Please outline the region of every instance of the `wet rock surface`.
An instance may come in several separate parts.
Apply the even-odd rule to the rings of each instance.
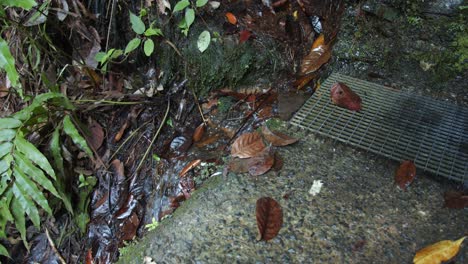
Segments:
[[[168,219],[163,220],[160,226],[136,245],[127,247],[119,263],[143,263],[144,257],[150,257],[157,263],[266,263],[409,263],[418,249],[441,240],[460,238],[466,231],[467,211],[443,208],[443,192],[453,187],[453,183],[441,182],[419,171],[415,181],[406,192],[396,187],[393,178],[397,163],[355,150],[331,141],[296,133],[302,141],[279,150],[286,166],[278,174],[271,172],[261,177],[252,177],[244,174],[213,177]],[[284,222],[278,236],[269,242],[257,241],[257,230],[255,214],[256,200],[267,195],[277,200],[283,208]],[[313,196],[308,192],[315,180],[321,180],[324,184],[319,194]],[[468,260],[468,251],[465,246],[455,260],[461,263]]]

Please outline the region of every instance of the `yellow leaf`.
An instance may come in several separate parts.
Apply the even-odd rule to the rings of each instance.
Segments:
[[[455,241],[447,240],[438,242],[432,245],[426,247],[418,251],[415,256],[413,260],[413,264],[438,264],[443,261],[447,261],[454,257],[458,252],[461,245],[466,236]]]

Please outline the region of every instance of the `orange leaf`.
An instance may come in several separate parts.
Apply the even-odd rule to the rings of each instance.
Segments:
[[[268,241],[273,238],[278,234],[283,222],[283,216],[281,207],[278,202],[273,199],[269,197],[263,197],[258,199],[256,203],[256,213],[257,225],[261,241],[262,240]]]
[[[301,65],[300,74],[303,75],[307,75],[312,73],[316,71],[331,58],[331,49],[326,45],[319,45],[318,47],[312,48],[308,55],[305,56],[302,61]]]
[[[193,136],[193,142],[197,142],[201,140],[206,130],[206,126],[205,123],[201,123],[195,130]]]
[[[234,157],[244,158],[248,158],[256,156],[264,150],[265,146],[260,135],[256,132],[251,133],[247,133],[243,134],[236,139],[233,143],[231,147],[231,155]]]
[[[179,176],[181,177],[185,176],[185,174],[191,170],[199,165],[200,165],[201,161],[200,159],[197,159],[190,162],[180,171]]]
[[[263,127],[262,125],[262,132],[266,140],[272,144],[274,146],[284,146],[292,144],[298,141],[298,139],[293,138],[289,136],[279,132],[271,132],[265,124]]]
[[[126,120],[122,127],[121,127],[116,135],[115,134],[114,141],[116,142],[120,141],[129,125],[129,120]]]
[[[361,103],[362,101],[360,97],[345,84],[343,83],[338,82],[333,85],[330,91],[330,94],[332,102],[336,105],[343,108],[354,111],[360,111],[362,108]]]
[[[426,247],[418,251],[415,256],[413,260],[413,264],[438,264],[443,261],[447,261],[453,258],[458,252],[461,245],[466,236],[455,241],[447,240],[438,242],[432,245]]]
[[[325,44],[324,42],[325,42],[324,34],[320,34],[318,38],[313,42],[312,49],[314,49]]]
[[[235,25],[237,24],[237,20],[236,16],[232,13],[231,12],[227,12],[225,15],[227,19],[230,24]]]
[[[404,160],[401,164],[397,170],[395,176],[395,182],[401,189],[406,190],[406,189],[413,181],[416,175],[416,168],[413,161],[408,160]]]

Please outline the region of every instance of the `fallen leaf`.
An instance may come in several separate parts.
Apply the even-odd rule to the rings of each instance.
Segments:
[[[265,146],[260,135],[256,132],[251,133],[247,133],[243,134],[236,139],[233,143],[231,147],[231,155],[234,157],[244,158],[248,158],[256,156],[264,150]]]
[[[314,49],[325,44],[325,41],[324,34],[320,34],[315,40],[312,45],[312,49]]]
[[[129,125],[129,120],[126,120],[122,127],[121,127],[117,133],[114,138],[115,143],[116,142],[120,141]]]
[[[468,195],[464,195],[464,193],[463,192],[451,191],[447,191],[444,195],[444,199],[445,201],[444,206],[448,208],[457,209],[463,209],[467,207],[468,207]]]
[[[275,152],[274,157],[274,163],[272,169],[275,171],[280,171],[282,168],[284,164],[283,160],[279,153]]]
[[[343,83],[338,82],[333,85],[330,91],[330,94],[332,102],[336,105],[340,107],[345,108],[352,111],[360,111],[362,108],[361,103],[362,101],[360,97],[345,84]]]
[[[94,264],[94,259],[92,255],[92,250],[91,248],[87,250],[87,253],[85,259],[85,263],[88,264]]]
[[[308,55],[305,56],[301,62],[300,75],[304,76],[305,75],[311,74],[318,70],[321,66],[329,61],[331,57],[331,50],[329,46],[324,44],[316,47],[312,46],[312,48]]]
[[[130,217],[126,218],[120,226],[120,231],[121,239],[125,241],[129,241],[134,239],[136,235],[136,232],[140,223],[140,220],[135,212],[133,212]]]
[[[181,177],[185,176],[185,174],[191,170],[201,164],[201,159],[197,159],[190,162],[180,171],[179,176]]]
[[[195,145],[197,148],[201,148],[214,143],[220,139],[220,135],[216,134],[213,136],[209,137],[202,141],[197,142]]]
[[[199,142],[202,138],[206,130],[206,126],[205,123],[201,123],[195,130],[193,136],[193,142]]]
[[[278,234],[283,222],[283,216],[281,207],[277,201],[269,197],[263,197],[258,199],[256,203],[256,215],[258,231],[259,231],[260,240],[264,240],[267,241],[273,238]]]
[[[269,148],[265,149],[262,153],[257,156],[248,159],[248,172],[253,176],[257,176],[261,175],[265,173],[271,169],[273,165],[275,160],[274,158],[274,154],[272,154]]]
[[[248,172],[249,168],[249,166],[248,159],[232,158],[229,163],[227,167],[229,172],[230,171],[237,173],[244,173]]]
[[[395,182],[401,189],[406,190],[406,189],[413,181],[416,175],[416,168],[413,161],[408,160],[404,160],[400,165],[395,174]]]
[[[310,189],[309,192],[312,196],[315,196],[320,193],[321,189],[323,185],[323,182],[320,180],[315,180],[314,179],[313,184]]]
[[[415,256],[413,260],[413,264],[435,264],[442,263],[442,261],[447,261],[453,258],[458,252],[461,245],[466,236],[455,241],[447,240],[438,242],[432,245],[426,247],[418,251]]]
[[[292,144],[298,141],[298,139],[294,138],[280,132],[271,132],[265,124],[263,127],[262,125],[262,131],[263,135],[267,141],[271,143],[274,146],[284,146]]]
[[[227,20],[230,24],[235,25],[237,24],[237,20],[236,16],[232,13],[231,12],[227,12],[225,15]]]
[[[90,145],[94,150],[98,150],[102,144],[104,139],[104,132],[102,127],[97,121],[93,120],[91,120],[89,125],[89,129],[91,133],[91,135],[87,137],[87,139]]]
[[[245,42],[251,37],[252,33],[248,30],[244,30],[239,33],[239,44],[241,44]]]

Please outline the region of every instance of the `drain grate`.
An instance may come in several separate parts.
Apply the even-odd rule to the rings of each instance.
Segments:
[[[384,86],[339,74],[332,74],[323,84],[321,88],[313,95],[295,115],[290,124],[311,131],[398,161],[405,160],[414,160],[417,168],[464,183],[468,182],[468,109],[445,102],[439,101],[432,98],[394,90]],[[346,84],[362,98],[363,111],[359,112],[354,112],[337,107],[331,103],[329,91],[332,85],[338,81]]]

